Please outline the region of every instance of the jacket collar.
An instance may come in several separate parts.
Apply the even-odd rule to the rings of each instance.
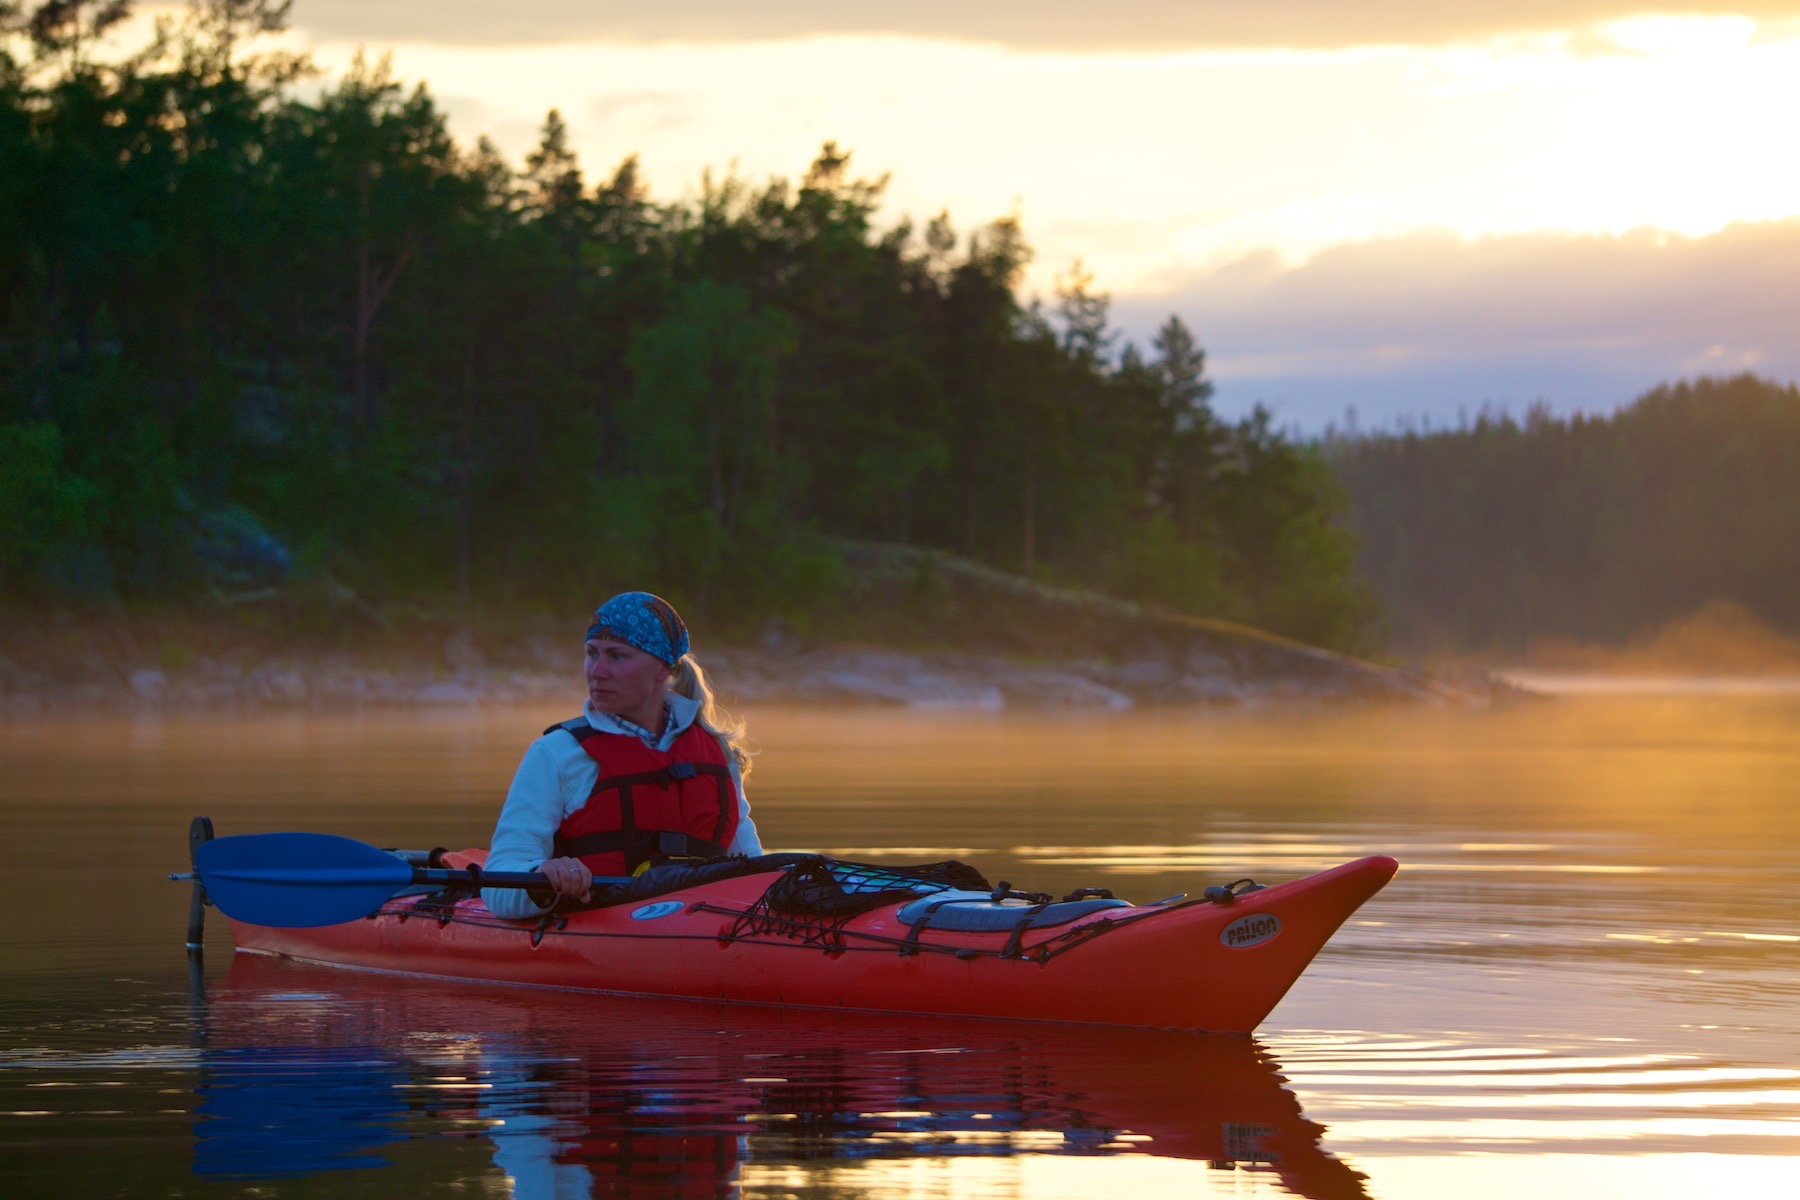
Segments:
[[[650,731],[653,737],[646,737],[638,727],[611,714],[595,710],[590,700],[584,710],[589,723],[600,732],[637,736],[651,749],[665,752],[676,738],[695,722],[698,716],[699,702],[671,691],[666,695],[665,704],[669,717],[662,731]]]

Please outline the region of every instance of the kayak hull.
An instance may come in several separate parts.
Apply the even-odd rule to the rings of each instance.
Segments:
[[[1340,925],[1391,878],[1398,866],[1391,858],[1373,856],[1220,903],[1204,901],[1111,909],[1065,926],[1016,932],[913,931],[894,903],[849,919],[823,945],[800,929],[744,936],[742,920],[773,882],[771,874],[751,874],[669,893],[650,902],[574,912],[560,925],[498,920],[474,897],[445,910],[421,911],[415,898],[392,902],[368,918],[317,928],[287,929],[233,922],[238,950],[352,968],[495,983],[737,1003],[1247,1033],[1266,1017]]]

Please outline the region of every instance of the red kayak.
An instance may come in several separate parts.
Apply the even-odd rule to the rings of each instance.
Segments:
[[[1137,905],[1102,894],[1075,893],[1063,899],[958,886],[954,875],[933,877],[809,856],[771,856],[719,869],[698,868],[690,885],[611,897],[607,904],[533,921],[499,920],[476,896],[409,896],[389,901],[367,918],[313,928],[279,928],[233,921],[238,950],[352,968],[519,985],[738,1003],[1127,1026],[1248,1034],[1264,1019],[1341,924],[1392,877],[1398,866],[1390,857],[1367,857],[1314,875],[1256,890],[1211,887],[1206,898]],[[450,859],[479,862],[485,855],[472,851]]]

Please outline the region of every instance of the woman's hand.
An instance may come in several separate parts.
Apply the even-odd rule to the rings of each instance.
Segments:
[[[592,883],[592,872],[579,858],[563,857],[544,861],[538,869],[557,894],[585,901],[589,899]]]

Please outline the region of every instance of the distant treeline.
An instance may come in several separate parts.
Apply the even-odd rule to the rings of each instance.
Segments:
[[[1523,650],[1534,637],[1568,637],[1617,642],[1720,601],[1736,603],[1776,628],[1800,634],[1800,390],[1746,375],[1659,387],[1612,416],[1557,418],[1538,408],[1522,419],[1488,412],[1460,429],[1333,436],[1325,443],[1332,465],[1352,496],[1351,522],[1364,541],[1359,563],[1388,604],[1399,640],[1417,649]]]
[[[1351,648],[1367,642],[1374,602],[1354,578],[1340,492],[1319,452],[1274,430],[1265,414],[1228,424],[1211,412],[1204,352],[1173,317],[1147,353],[1117,343],[1106,300],[1076,268],[1046,309],[1015,292],[1030,252],[1011,218],[959,237],[947,216],[880,230],[871,223],[886,181],[859,179],[829,143],[798,184],[707,177],[690,200],[652,202],[633,157],[590,187],[555,112],[520,172],[487,144],[458,146],[430,95],[365,62],[324,90],[295,88],[308,64],[256,47],[286,16],[274,0],[210,0],[138,53],[100,57],[125,4],[0,1],[0,594],[19,601],[154,597],[324,580],[373,600],[421,597],[491,606],[573,604],[623,584],[651,585],[737,628],[828,604],[838,569],[830,538],[897,541],[952,550],[991,565]]]

